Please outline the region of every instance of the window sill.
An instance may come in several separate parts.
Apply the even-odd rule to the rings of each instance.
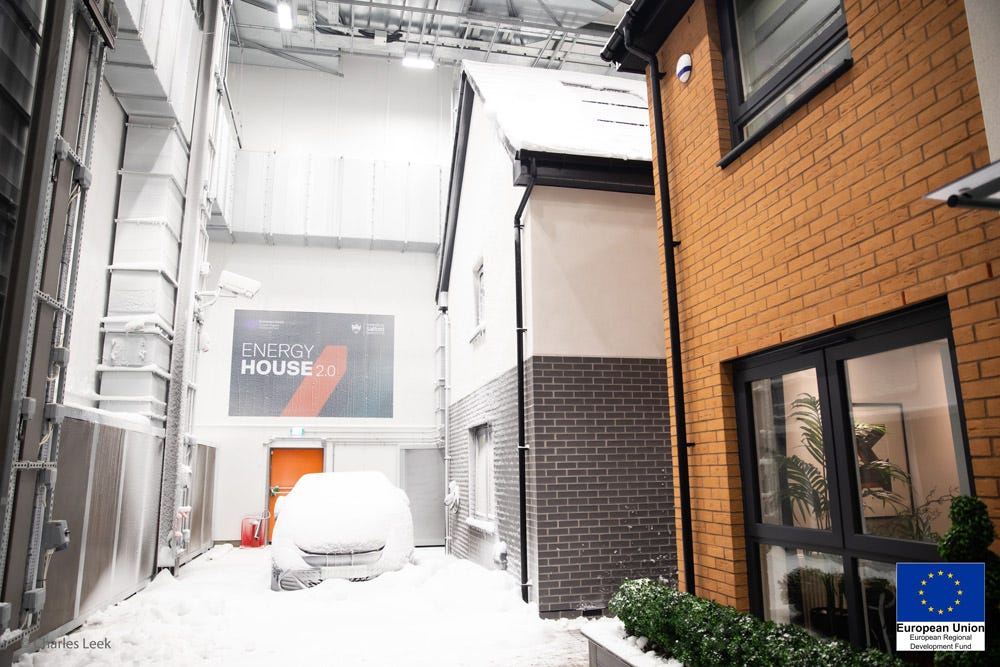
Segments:
[[[469,340],[470,343],[474,343],[479,339],[485,334],[485,326],[479,325],[474,331]]]
[[[736,145],[715,164],[719,167],[724,168],[733,162],[773,130],[797,110],[807,103],[842,74],[851,68],[853,64],[853,59],[848,57],[826,75],[805,91],[780,113],[754,133]]]
[[[467,517],[464,522],[472,528],[484,534],[491,535],[495,535],[497,530],[495,521],[477,517]]]

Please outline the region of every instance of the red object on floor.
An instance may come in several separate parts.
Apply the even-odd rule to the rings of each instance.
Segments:
[[[241,535],[241,547],[259,547],[264,546],[267,534],[267,520],[260,517],[246,517],[242,520]]]

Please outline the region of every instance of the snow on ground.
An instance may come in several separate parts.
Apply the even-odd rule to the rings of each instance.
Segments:
[[[64,638],[64,646],[24,655],[18,664],[27,667],[101,665],[285,665],[318,664],[352,667],[586,667],[587,661],[586,641],[577,630],[587,621],[540,620],[534,607],[522,603],[512,576],[445,555],[418,550],[416,563],[366,582],[329,580],[310,590],[274,593],[269,589],[270,559],[269,549],[235,549],[225,544],[180,569],[177,579],[163,571],[146,589],[118,605],[92,616],[80,630]],[[110,648],[82,648],[105,639]]]

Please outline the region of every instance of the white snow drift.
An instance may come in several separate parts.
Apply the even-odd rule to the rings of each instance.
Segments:
[[[470,562],[417,550],[417,563],[364,582],[331,579],[307,590],[280,593],[268,590],[269,549],[237,549],[219,546],[180,570],[176,579],[163,572],[143,591],[128,600],[92,617],[80,630],[63,638],[65,645],[22,656],[20,664],[26,667],[102,665],[339,665],[355,667],[583,667],[587,666],[586,642],[575,629],[584,621],[540,621],[535,606],[521,603],[515,580],[508,573],[486,570]],[[109,648],[71,648],[102,642]]]

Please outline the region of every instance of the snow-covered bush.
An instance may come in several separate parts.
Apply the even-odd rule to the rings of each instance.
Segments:
[[[608,609],[622,621],[629,635],[647,637],[652,647],[664,656],[679,660],[689,667],[728,667],[735,665],[769,667],[773,665],[834,665],[850,667],[897,667],[904,664],[894,657],[874,649],[860,651],[843,642],[819,639],[809,634],[804,628],[765,621],[712,601],[687,594],[648,579],[625,581],[610,601]]]

